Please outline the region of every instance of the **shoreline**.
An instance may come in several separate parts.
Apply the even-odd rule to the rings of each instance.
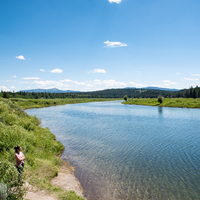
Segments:
[[[127,105],[134,105],[151,106],[161,107],[178,108],[188,108],[199,109],[200,107],[200,98],[196,99],[188,98],[165,98],[162,103],[159,103],[157,98],[143,98],[138,99],[128,99],[128,101],[122,102],[122,104]]]
[[[64,191],[73,191],[79,196],[87,200],[85,196],[84,195],[84,191],[82,186],[80,182],[74,173],[76,171],[74,166],[72,166],[68,160],[63,160],[61,157],[63,153],[65,148],[66,147],[62,146],[65,147],[62,149],[61,150],[60,155],[56,156],[58,158],[62,161],[62,163],[59,167],[58,174],[50,180],[50,182],[53,186],[57,186],[61,188]],[[36,194],[37,195],[42,195],[47,198],[47,197],[49,198],[53,196],[51,195],[50,197],[49,194],[44,190],[38,192],[36,188],[37,194],[31,189],[30,192],[31,194],[28,195],[29,197],[33,197],[33,199],[31,198],[29,199],[32,200],[34,200]],[[62,145],[61,141],[57,140],[55,135],[56,134],[52,133],[55,137],[55,139],[54,140],[61,143]],[[30,109],[35,109],[33,108],[27,108]],[[42,125],[39,125],[43,128],[45,128],[41,126]],[[50,107],[52,106],[47,106]],[[22,109],[25,110],[27,109]],[[27,200],[29,200],[28,198]]]
[[[130,104],[132,103],[127,104],[122,102],[122,104],[129,106],[133,105],[142,106],[152,106],[153,107],[164,108],[162,107],[167,108],[179,108],[192,109],[200,109],[200,107],[180,107],[170,106],[166,106],[152,105],[136,104]]]
[[[11,101],[17,103],[21,109],[26,110],[26,109],[39,108],[49,107],[53,106],[62,105],[72,104],[85,103],[99,102],[108,101],[112,101],[123,100],[119,98],[91,98],[85,99],[87,98],[67,99],[69,98],[63,99],[28,99],[14,98],[10,98]]]
[[[35,116],[28,115],[17,103],[10,100],[11,99],[0,98],[0,131],[2,150],[0,153],[1,160],[0,165],[0,170],[2,174],[9,174],[6,176],[0,177],[0,181],[7,185],[8,189],[8,198],[20,199],[24,197],[26,192],[25,185],[20,184],[17,170],[14,164],[14,151],[13,147],[17,145],[22,145],[22,151],[26,158],[25,167],[22,178],[22,183],[27,183],[32,187],[36,188],[36,191],[31,193],[33,197],[36,193],[38,191],[44,192],[40,194],[42,195],[52,196],[55,200],[60,199],[71,199],[84,200],[82,192],[78,192],[80,195],[68,190],[74,190],[79,189],[79,191],[83,191],[79,181],[76,178],[73,173],[74,168],[62,159],[61,158],[64,148],[63,144],[56,140],[56,136],[47,128],[43,128],[39,119]],[[52,179],[58,177],[60,173],[64,173],[68,178],[69,176],[72,184],[67,188],[63,189],[58,185],[50,183]],[[13,185],[16,185],[17,191],[13,190]],[[66,169],[62,169],[64,165]]]
[[[60,167],[57,176],[53,177],[50,181],[50,183],[54,186],[61,188],[63,191],[70,192],[72,191],[79,196],[75,199],[80,199],[79,197],[82,197],[82,199],[87,200],[84,196],[84,192],[82,187],[78,179],[75,177],[74,172],[74,167],[70,165],[68,161],[63,161],[63,163]],[[27,190],[25,197],[26,200],[33,200],[37,199],[44,200],[48,199],[49,200],[57,200],[57,198],[56,194],[52,193],[49,194],[48,191],[38,189],[37,187],[30,185],[27,181],[25,184],[26,192]]]

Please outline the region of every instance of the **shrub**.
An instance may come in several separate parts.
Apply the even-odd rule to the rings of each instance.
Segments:
[[[2,161],[4,162],[0,162],[0,182],[7,186],[7,199],[11,199],[9,200],[16,199],[23,199],[24,193],[25,195],[25,190],[24,186],[22,186],[24,182],[24,178],[23,175],[19,175],[19,174],[15,166],[11,163],[7,161]]]
[[[125,101],[129,100],[128,99],[127,95],[125,95],[124,98]]]
[[[160,104],[163,103],[163,98],[162,97],[158,97],[158,101]]]

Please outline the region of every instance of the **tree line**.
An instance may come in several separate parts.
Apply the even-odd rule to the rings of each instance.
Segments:
[[[0,96],[0,97],[7,98],[14,98],[35,99],[45,99],[66,98],[123,98],[126,94],[128,98],[157,98],[161,96],[165,98],[199,98],[200,96],[200,87],[196,86],[195,88],[191,87],[189,89],[185,89],[178,91],[171,91],[152,89],[140,89],[136,88],[130,89],[110,89],[98,91],[88,92],[67,93],[49,93],[43,92],[39,93],[31,92],[25,92],[21,91],[17,92],[9,92],[1,91]]]

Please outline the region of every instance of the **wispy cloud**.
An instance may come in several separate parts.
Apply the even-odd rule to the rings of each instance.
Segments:
[[[67,88],[76,88],[81,86],[85,87],[82,89],[86,90],[89,89],[94,88],[101,85],[105,88],[108,87],[112,87],[116,86],[119,87],[126,86],[126,83],[113,80],[114,79],[106,80],[101,80],[97,79],[93,81],[82,81],[82,82],[70,80],[71,79],[65,79],[63,80],[55,81],[51,80],[47,80],[43,81],[39,80],[35,80],[33,83],[38,85],[39,87],[43,87],[48,88],[46,87]]]
[[[21,79],[28,80],[39,80],[41,78],[37,77],[25,77]]]
[[[44,87],[46,86],[53,85],[55,87],[62,87],[64,84],[62,82],[58,81],[47,80],[45,81],[35,81],[33,82]]]
[[[171,80],[164,80],[162,81],[167,84],[163,84],[166,86],[173,85],[179,84],[178,83],[170,81]]]
[[[69,79],[63,79],[65,80],[55,81],[51,80],[39,81],[34,81],[34,83],[39,85],[43,87],[49,86],[62,88],[63,87],[68,88],[66,87],[73,86],[78,86],[76,85],[83,86],[92,87],[94,86],[85,82],[73,81]]]
[[[15,75],[13,76],[10,77],[16,78],[18,76]]]
[[[19,56],[14,57],[21,60],[25,60],[25,59],[23,55],[19,55]]]
[[[191,76],[200,76],[200,74],[191,74]]]
[[[164,87],[161,85],[156,85],[152,84],[154,85],[150,85],[150,87]]]
[[[55,68],[57,69],[54,69],[50,72],[53,73],[62,73],[64,71],[61,69]]]
[[[26,84],[27,83],[31,83],[27,81],[19,81],[19,83]]]
[[[197,81],[199,79],[197,78],[193,79],[189,78],[183,78],[186,80],[193,81]]]
[[[113,42],[107,41],[103,43],[107,45],[104,47],[113,48],[118,47],[122,47],[127,46],[127,44],[119,42]]]
[[[172,81],[167,80],[163,80],[163,82],[168,83]]]
[[[114,79],[107,80],[103,80],[103,81],[96,79],[98,80],[94,80],[94,84],[97,85],[104,85],[108,87],[113,86],[126,86],[126,83],[113,80]]]
[[[115,3],[119,4],[123,1],[121,0],[107,0],[111,3]]]
[[[95,69],[89,72],[90,73],[105,73],[107,72],[103,69]]]
[[[41,69],[40,70],[40,71],[45,72],[47,70]]]
[[[61,82],[67,82],[68,83],[73,81],[69,79],[65,79],[60,81]]]
[[[4,86],[0,86],[0,90],[6,91],[10,91],[9,90],[8,88]]]
[[[177,75],[181,75],[183,73],[176,73]]]
[[[146,85],[133,82],[132,80],[130,83],[129,81],[129,85],[136,87],[145,87]]]
[[[94,86],[85,82],[83,82],[73,81],[74,84],[79,85],[90,87],[92,87]]]

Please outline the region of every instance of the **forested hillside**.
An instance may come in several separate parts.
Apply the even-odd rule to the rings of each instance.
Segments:
[[[88,92],[67,93],[45,93],[43,92],[39,93],[31,92],[33,93],[25,92],[5,92],[1,91],[0,96],[1,98],[1,96],[5,98],[14,98],[35,99],[41,99],[41,98],[45,99],[66,98],[122,98],[126,95],[130,98],[157,98],[158,96],[162,96],[165,98],[180,98],[178,97],[187,98],[196,98],[200,97],[200,89],[198,86],[194,88],[192,87],[188,89],[184,89],[179,91],[171,91],[156,89],[140,89],[136,88],[126,89],[110,89],[98,91]]]

